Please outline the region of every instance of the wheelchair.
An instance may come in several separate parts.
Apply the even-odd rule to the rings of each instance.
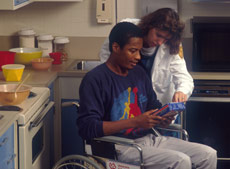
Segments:
[[[92,169],[128,169],[126,168],[133,169],[144,169],[143,153],[141,147],[137,144],[131,139],[123,138],[115,136],[103,136],[105,137],[95,138],[89,145],[85,140],[84,143],[85,155],[69,155],[60,159],[54,166],[52,169],[73,169],[77,168]],[[115,147],[115,145],[122,145],[134,147],[138,151],[140,160],[139,161],[139,165],[137,165],[125,163],[118,161],[117,153]],[[161,130],[171,131],[180,133],[181,139],[188,141],[188,133],[182,127],[182,125],[178,124],[172,124],[167,128],[158,128]],[[70,106],[74,105],[79,108],[79,104],[75,102],[66,102],[61,105],[64,106]],[[161,134],[157,129],[153,128],[152,129],[153,133],[157,136],[161,136]],[[194,165],[193,168],[195,168]]]

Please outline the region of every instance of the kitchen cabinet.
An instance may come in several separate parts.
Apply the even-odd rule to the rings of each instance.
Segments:
[[[35,2],[80,2],[84,0],[82,0],[32,0]]]
[[[29,4],[30,3],[32,2],[29,0],[1,0],[0,10],[15,10]]]
[[[17,162],[18,164],[17,157],[17,132],[16,127],[17,125],[15,121],[14,125],[13,123],[1,137],[0,135],[0,169],[17,169],[18,167]]]

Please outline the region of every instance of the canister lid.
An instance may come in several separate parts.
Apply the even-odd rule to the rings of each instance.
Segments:
[[[69,43],[70,42],[68,37],[56,37],[55,36],[54,43],[58,44],[62,44]]]
[[[17,33],[20,35],[25,36],[35,35],[35,31],[34,30],[29,28],[26,28],[21,30]]]
[[[41,34],[43,35],[39,35],[37,38],[37,40],[45,40],[43,41],[53,40],[54,39],[52,35],[46,34]]]

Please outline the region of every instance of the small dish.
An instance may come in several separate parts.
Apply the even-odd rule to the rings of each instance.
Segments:
[[[32,62],[32,67],[37,70],[48,70],[51,66],[54,59],[50,58],[42,57],[44,58],[40,58],[32,59],[31,64]]]

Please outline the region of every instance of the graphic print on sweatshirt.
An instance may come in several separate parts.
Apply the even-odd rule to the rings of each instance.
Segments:
[[[126,119],[129,119],[139,115],[142,113],[140,107],[138,106],[143,104],[141,103],[144,102],[148,99],[146,97],[141,94],[138,94],[138,88],[136,87],[135,86],[132,90],[131,87],[128,87],[125,91],[119,94],[118,98],[116,98],[114,99],[114,103],[111,112],[111,120],[114,121]],[[131,135],[135,136],[136,134],[137,136],[140,131],[140,129],[134,128],[136,129],[132,128],[130,129],[124,130],[120,133],[127,135]]]

